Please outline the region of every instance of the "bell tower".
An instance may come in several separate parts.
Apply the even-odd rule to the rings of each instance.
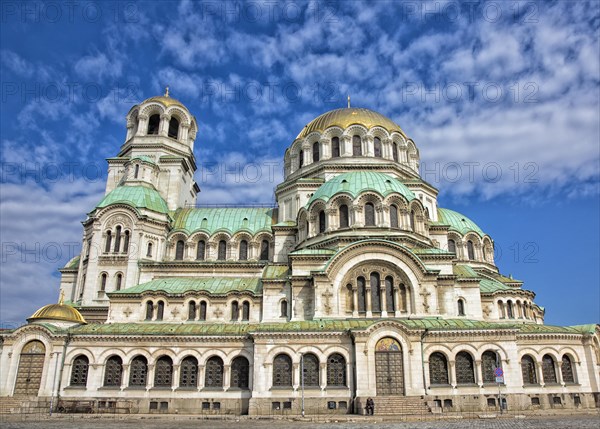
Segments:
[[[200,190],[193,177],[197,168],[193,150],[198,127],[196,119],[181,102],[171,97],[167,86],[164,95],[150,98],[131,108],[126,117],[127,125],[126,139],[117,156],[107,160],[109,165],[106,195],[118,186],[148,186],[159,192],[171,210],[195,204],[197,195]]]

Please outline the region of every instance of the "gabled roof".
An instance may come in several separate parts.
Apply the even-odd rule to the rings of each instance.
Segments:
[[[173,213],[174,221],[173,226],[173,230],[183,230],[189,234],[201,230],[206,232],[212,234],[218,231],[223,231],[232,234],[244,230],[252,234],[262,231],[270,232],[273,221],[273,208],[185,208],[180,209]]]
[[[205,292],[212,295],[223,295],[232,292],[249,292],[254,295],[260,295],[262,292],[262,284],[261,279],[257,278],[230,277],[188,278],[175,277],[157,279],[128,288],[109,293],[109,296],[128,295],[134,294],[137,295],[146,292],[163,292],[170,295],[179,295],[188,292]]]

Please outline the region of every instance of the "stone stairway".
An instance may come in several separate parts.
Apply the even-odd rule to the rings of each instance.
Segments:
[[[19,397],[0,397],[0,414],[14,414],[19,413],[20,410],[25,398]]]
[[[431,414],[431,410],[427,405],[425,400],[421,397],[391,396],[378,396],[374,398],[375,406],[375,415],[422,415]]]
[[[0,414],[6,415],[7,414],[43,414],[48,412],[50,406],[50,402],[48,398],[40,398],[33,396],[32,397],[26,396],[14,396],[10,397],[0,397]]]

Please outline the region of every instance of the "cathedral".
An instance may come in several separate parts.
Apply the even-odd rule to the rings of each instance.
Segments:
[[[58,303],[43,306],[18,329],[0,331],[0,400],[19,404],[44,401],[60,411],[68,410],[67,404],[87,403],[93,412],[107,412],[256,415],[365,414],[366,399],[373,398],[376,414],[406,414],[600,407],[600,325],[561,326],[544,325],[545,310],[520,280],[501,274],[494,262],[494,239],[464,214],[437,205],[438,190],[419,176],[420,154],[415,142],[390,118],[366,108],[341,108],[324,113],[305,125],[284,153],[284,181],[276,186],[273,206],[241,205],[234,207],[203,204],[194,174],[197,169],[194,148],[199,126],[191,111],[167,93],[134,105],[126,116],[126,137],[117,155],[109,159],[105,194],[83,219],[82,252],[62,268]]]

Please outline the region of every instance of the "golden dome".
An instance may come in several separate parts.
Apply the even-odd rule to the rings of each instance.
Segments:
[[[366,108],[340,108],[325,113],[319,116],[306,125],[296,138],[302,138],[315,131],[324,132],[328,127],[338,126],[344,129],[352,125],[361,125],[369,129],[375,126],[380,126],[386,129],[390,133],[395,131],[403,134],[402,130],[395,122],[381,114]]]
[[[46,305],[35,312],[27,321],[30,322],[38,320],[54,320],[71,322],[81,324],[88,324],[78,310],[70,306],[63,303],[63,295],[61,292],[59,303]]]
[[[185,107],[179,100],[172,98],[168,96],[156,96],[147,99],[143,101],[143,103],[152,102],[158,102],[162,104],[167,108],[174,105],[181,107]]]
[[[167,108],[174,105],[185,108],[185,106],[178,100],[170,97],[169,93],[169,89],[168,85],[165,89],[165,94],[161,96],[157,96],[146,99],[141,103],[154,102],[158,102],[162,104]]]

